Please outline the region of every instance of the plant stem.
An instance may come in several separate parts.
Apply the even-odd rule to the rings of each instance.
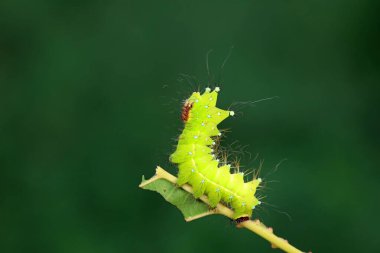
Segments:
[[[275,235],[272,229],[267,227],[262,223],[258,220],[248,220],[238,224],[238,227],[244,227],[249,230],[257,234],[265,239],[271,243],[272,247],[281,249],[286,252],[291,253],[301,253],[303,252],[288,243],[288,241]],[[141,187],[154,181],[158,179],[164,179],[174,184],[177,182],[177,178],[158,166],[157,165],[156,171],[156,175],[150,179],[140,184],[140,188]],[[233,210],[224,205],[219,203],[213,211],[213,213],[221,214],[233,220]],[[183,184],[182,188],[189,193],[193,194],[193,190],[191,186],[187,184]],[[209,205],[207,196],[203,195],[198,199]],[[191,220],[202,217],[202,216],[199,217],[195,217]]]

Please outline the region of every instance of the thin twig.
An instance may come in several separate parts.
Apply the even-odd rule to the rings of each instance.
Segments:
[[[238,224],[239,227],[243,227],[257,234],[265,239],[270,242],[273,248],[279,248],[286,252],[291,253],[301,253],[303,252],[288,243],[288,241],[275,235],[272,228],[268,228],[262,223],[258,220],[248,220]],[[177,182],[177,178],[158,166],[157,165],[156,171],[156,175],[150,179],[140,184],[140,188],[156,180],[160,179],[164,179],[174,184]],[[219,203],[213,211],[209,213],[206,213],[206,215],[210,214],[215,213],[221,214],[233,220],[233,215],[234,211],[224,205]],[[191,186],[187,184],[183,184],[182,188],[189,193],[193,194],[193,190]],[[209,202],[207,196],[203,195],[198,199],[209,205]],[[198,217],[191,217],[188,221],[203,217],[203,215]]]

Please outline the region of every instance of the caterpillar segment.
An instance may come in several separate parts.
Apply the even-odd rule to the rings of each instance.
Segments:
[[[255,206],[261,203],[255,196],[256,190],[261,181],[260,177],[248,182],[244,182],[244,173],[231,174],[230,169],[230,165],[219,164],[219,160],[213,154],[215,142],[214,140],[216,136],[220,136],[221,132],[218,130],[217,125],[230,116],[234,116],[234,112],[220,109],[216,107],[217,97],[220,90],[217,86],[213,91],[208,87],[203,94],[195,92],[187,99],[183,108],[182,119],[185,125],[184,129],[179,138],[176,150],[170,157],[170,161],[178,165],[179,170],[177,184],[181,186],[186,183],[190,184],[193,188],[194,192],[194,197],[198,198],[204,194],[208,196],[210,206],[214,207],[220,202],[230,205],[234,212],[234,219],[245,217],[250,217]]]

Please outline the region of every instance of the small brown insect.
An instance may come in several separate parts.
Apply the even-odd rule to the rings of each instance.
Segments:
[[[191,108],[192,110],[193,104],[194,103],[190,103],[186,101],[184,104],[183,108],[182,109],[181,117],[184,122],[188,122],[187,121],[189,118]]]

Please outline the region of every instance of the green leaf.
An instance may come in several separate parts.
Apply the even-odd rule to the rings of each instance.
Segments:
[[[182,213],[186,221],[190,221],[194,219],[202,217],[213,213],[210,209],[208,205],[202,202],[195,199],[192,194],[187,192],[181,188],[176,186],[170,182],[164,179],[150,180],[145,180],[143,175],[141,186],[140,187],[146,190],[149,190],[157,192],[163,196],[165,200],[177,207]],[[152,182],[145,182],[150,181]]]

